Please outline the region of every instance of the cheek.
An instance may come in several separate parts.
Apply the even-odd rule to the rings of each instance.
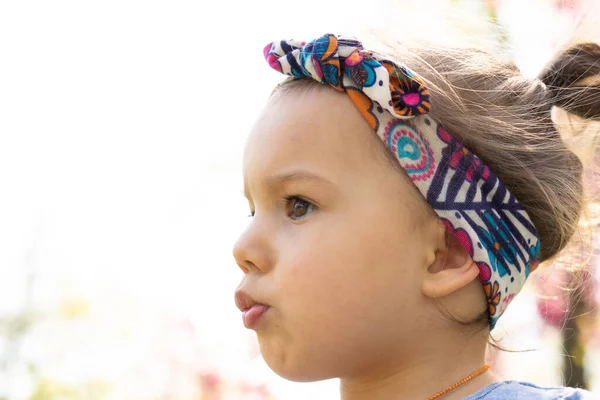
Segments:
[[[378,218],[363,220],[341,219],[337,221],[332,220],[320,227],[307,229],[299,235],[287,237],[280,248],[286,250],[279,253],[276,272],[277,282],[287,303],[293,303],[296,308],[317,308],[332,318],[340,318],[339,308],[343,307],[358,310],[371,309],[369,315],[373,315],[373,307],[386,308],[391,304],[411,302],[411,297],[420,292],[420,286],[418,282],[419,264],[423,257],[417,233],[408,231],[398,224]],[[316,318],[318,313],[310,313]]]
[[[269,364],[269,357],[279,360],[278,365],[281,370],[284,358],[289,369],[303,365],[310,365],[314,374],[324,367],[320,373],[325,377],[332,370],[340,371],[347,367],[343,364],[337,365],[335,360],[351,360],[361,354],[374,354],[396,342],[413,318],[418,308],[415,299],[421,292],[415,289],[416,252],[409,250],[416,245],[408,236],[384,224],[373,224],[371,229],[365,229],[365,224],[345,220],[337,223],[330,221],[325,230],[306,230],[305,235],[283,238],[279,245],[281,249],[273,276],[278,293],[282,330],[276,346],[265,339],[261,345],[265,359]],[[276,366],[271,367],[277,372]]]

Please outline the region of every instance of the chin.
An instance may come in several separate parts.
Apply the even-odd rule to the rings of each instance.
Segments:
[[[334,376],[328,376],[322,375],[318,373],[314,370],[310,370],[306,368],[279,368],[273,367],[268,363],[267,363],[273,372],[279,376],[289,381],[296,382],[313,382],[325,380],[335,378]]]
[[[332,374],[328,374],[323,369],[323,365],[311,362],[305,357],[297,357],[293,356],[281,349],[274,349],[267,345],[261,344],[261,354],[268,367],[277,375],[289,381],[298,382],[312,382],[335,378]]]

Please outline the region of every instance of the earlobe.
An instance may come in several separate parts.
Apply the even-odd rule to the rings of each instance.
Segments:
[[[431,298],[439,298],[444,297],[470,284],[480,273],[478,266],[468,254],[467,259],[462,266],[451,268],[443,269],[439,271],[435,272],[428,271],[422,287],[424,295]]]

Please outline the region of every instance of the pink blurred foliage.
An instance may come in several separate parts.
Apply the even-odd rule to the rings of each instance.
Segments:
[[[212,353],[200,344],[199,332],[191,321],[185,317],[181,319],[172,319],[165,321],[164,328],[157,350],[169,371],[169,379],[165,397],[169,399],[180,399],[182,391],[197,393],[199,397],[193,397],[199,400],[221,400],[225,399],[256,400],[267,400],[274,399],[266,384],[250,382],[239,378],[225,376],[218,368],[214,353]],[[251,360],[255,355],[255,349],[250,348],[246,359]],[[231,362],[240,362],[244,360],[240,359]]]
[[[568,275],[567,271],[553,270],[537,281],[540,294],[537,303],[537,308],[540,315],[546,323],[553,327],[560,328],[564,325],[567,312],[567,293],[565,289],[568,283]]]

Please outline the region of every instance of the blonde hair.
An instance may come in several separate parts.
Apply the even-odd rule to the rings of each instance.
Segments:
[[[555,106],[586,120],[600,120],[600,46],[594,43],[583,43],[574,45],[559,53],[537,78],[529,78],[522,75],[514,63],[501,60],[488,52],[474,48],[453,48],[429,46],[413,47],[395,46],[391,52],[393,58],[408,66],[426,80],[432,100],[431,115],[484,161],[525,208],[538,231],[541,245],[540,255],[542,261],[550,259],[559,253],[567,244],[576,230],[585,206],[582,162],[565,140],[552,118],[552,111]],[[598,128],[584,130],[587,144],[597,142]]]

